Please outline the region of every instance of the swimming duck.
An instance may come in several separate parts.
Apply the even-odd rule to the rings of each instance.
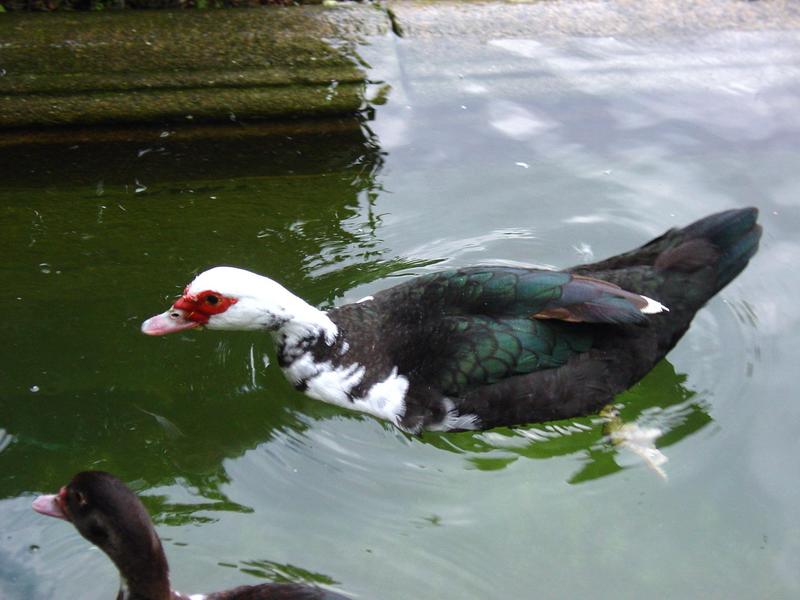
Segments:
[[[638,249],[602,261],[559,271],[503,266],[479,266],[447,270],[420,276],[353,303],[325,311],[315,308],[269,278],[235,267],[221,266],[203,272],[191,282],[170,309],[143,322],[142,331],[151,336],[198,328],[270,332],[276,344],[279,364],[289,381],[308,396],[386,419],[405,431],[483,429],[574,417],[594,413],[640,379],[671,350],[687,330],[695,313],[743,270],[757,250],[761,233],[755,207],[714,214],[681,229],[672,229]]]
[[[123,483],[111,474],[100,471],[85,471],[78,474],[56,494],[38,496],[33,503],[33,509],[42,514],[70,521],[82,536],[105,552],[118,568],[121,578],[121,586],[116,600],[347,600],[344,596],[312,586],[289,583],[272,583],[239,587],[225,591],[187,596],[171,589],[167,562],[162,545],[147,511],[137,496]]]

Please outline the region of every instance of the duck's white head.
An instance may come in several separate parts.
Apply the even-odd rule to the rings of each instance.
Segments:
[[[142,332],[148,335],[163,335],[202,326],[218,330],[244,330],[279,331],[300,336],[322,332],[330,343],[336,335],[336,327],[325,313],[313,307],[271,279],[246,270],[232,267],[220,266],[207,270],[196,277],[185,289],[181,297],[176,300],[170,309],[145,321],[142,325]]]

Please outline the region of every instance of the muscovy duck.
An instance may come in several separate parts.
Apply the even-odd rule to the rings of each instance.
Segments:
[[[345,596],[312,586],[289,583],[273,583],[243,586],[220,592],[187,596],[170,588],[168,566],[161,542],[146,510],[139,498],[123,483],[111,474],[100,471],[85,471],[78,474],[56,494],[38,496],[33,503],[33,509],[42,514],[67,520],[73,524],[82,536],[105,552],[118,568],[121,578],[121,585],[117,600],[346,600]]]
[[[279,363],[290,382],[311,397],[385,418],[406,431],[484,429],[567,418],[594,413],[644,376],[681,339],[696,312],[744,269],[757,249],[761,233],[755,207],[713,214],[684,228],[670,230],[640,248],[602,261],[559,271],[501,266],[475,266],[423,275],[356,302],[322,312],[302,300],[271,279],[234,267],[215,267],[198,275],[169,310],[143,322],[143,333],[159,335],[205,326],[209,329],[270,331],[276,343]]]

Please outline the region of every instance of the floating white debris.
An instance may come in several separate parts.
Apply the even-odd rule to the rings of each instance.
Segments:
[[[162,428],[169,438],[175,439],[179,437],[185,437],[184,433],[180,428],[167,418],[154,412],[151,412],[140,407],[136,406],[137,409],[146,414],[154,418],[157,424]]]
[[[520,162],[515,162],[515,166],[517,166],[527,169],[529,168],[529,164],[528,163],[519,161]]]
[[[588,243],[582,242],[577,245],[573,245],[573,248],[580,257],[583,262],[587,262],[591,261],[594,257],[593,251],[591,247]]]
[[[4,429],[0,427],[0,452],[6,449],[15,439],[13,435],[9,433]]]
[[[626,423],[610,432],[611,441],[616,445],[627,448],[642,459],[644,463],[666,481],[667,475],[662,466],[668,461],[668,457],[661,452],[655,445],[655,440],[663,434],[662,429],[651,427],[643,427],[635,423]]]

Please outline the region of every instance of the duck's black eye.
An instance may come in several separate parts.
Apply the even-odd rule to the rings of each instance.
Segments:
[[[219,298],[215,295],[210,294],[206,296],[205,301],[212,306],[217,304],[219,302]]]

